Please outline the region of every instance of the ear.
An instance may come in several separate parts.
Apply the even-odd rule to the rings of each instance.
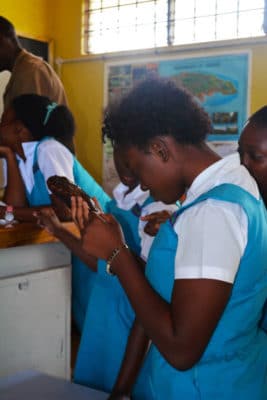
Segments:
[[[163,162],[167,162],[170,156],[169,148],[163,138],[156,138],[152,140],[150,144],[150,151],[156,156],[160,158]]]

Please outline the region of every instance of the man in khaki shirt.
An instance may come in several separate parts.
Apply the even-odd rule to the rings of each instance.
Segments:
[[[42,59],[32,54],[21,48],[20,44],[13,25],[8,20],[1,16],[0,17],[0,72],[7,70],[11,72],[11,76],[4,93],[3,97],[4,105],[4,109],[6,109],[14,98],[22,94],[30,93],[34,93],[46,96],[57,103],[67,105],[67,98],[62,84],[56,73],[51,66]]]

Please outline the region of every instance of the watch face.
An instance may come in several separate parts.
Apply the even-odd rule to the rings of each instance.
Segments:
[[[8,222],[10,222],[14,220],[14,216],[13,213],[9,212],[6,212],[5,215],[5,220]]]

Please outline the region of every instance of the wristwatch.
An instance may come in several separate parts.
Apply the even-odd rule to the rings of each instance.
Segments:
[[[4,217],[5,221],[9,223],[13,221],[14,220],[13,207],[14,206],[8,205],[7,204],[5,213]]]

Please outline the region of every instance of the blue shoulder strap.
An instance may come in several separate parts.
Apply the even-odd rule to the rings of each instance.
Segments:
[[[242,196],[242,206],[247,215],[250,216],[250,211],[253,206],[253,203],[260,201],[257,199],[244,189],[237,185],[228,183],[226,183],[217,186],[208,191],[204,193],[190,203],[184,206],[183,205],[172,215],[171,219],[171,223],[174,224],[178,216],[188,209],[196,204],[206,200],[211,199],[226,201],[237,204],[241,205],[240,200]]]
[[[106,192],[103,189],[94,179],[89,173],[80,163],[74,155],[74,157],[73,172],[75,184],[76,184],[84,190],[89,196],[94,197],[97,199],[101,206],[104,212],[106,212],[107,206],[110,200],[110,198]]]
[[[46,140],[51,139],[52,139],[52,137],[47,136],[43,138],[42,138],[37,144],[35,148],[33,160],[33,166],[32,168],[34,176],[35,174],[39,169],[37,153],[38,148],[41,143]]]

